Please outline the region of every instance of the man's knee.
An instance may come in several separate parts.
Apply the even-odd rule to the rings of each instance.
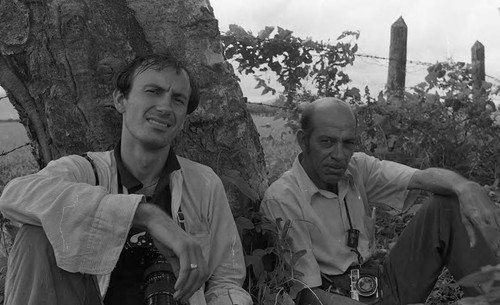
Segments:
[[[431,195],[422,205],[419,212],[424,213],[430,213],[435,216],[443,217],[448,218],[456,218],[460,219],[460,206],[457,196]]]
[[[9,261],[21,259],[23,260],[30,259],[55,261],[54,256],[54,251],[42,227],[30,225],[23,225],[17,234],[9,256]]]

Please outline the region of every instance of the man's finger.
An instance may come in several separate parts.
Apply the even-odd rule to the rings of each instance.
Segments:
[[[186,282],[189,275],[190,268],[189,264],[189,260],[190,259],[185,256],[180,256],[179,258],[179,262],[180,266],[179,273],[177,280],[174,286],[175,291],[176,289],[176,294],[178,294],[180,289],[180,288],[184,287]]]
[[[201,285],[202,284],[200,280],[199,273],[200,272],[196,269],[192,269],[190,266],[189,271],[189,275],[184,285],[179,291],[178,299],[185,301],[192,296]]]

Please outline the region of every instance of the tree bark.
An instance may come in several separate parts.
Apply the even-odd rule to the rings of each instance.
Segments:
[[[120,137],[121,117],[114,109],[112,97],[113,77],[118,69],[137,55],[152,52],[170,52],[185,62],[200,85],[201,97],[200,108],[189,116],[183,131],[178,137],[175,147],[178,154],[207,165],[214,169],[223,179],[233,211],[237,216],[240,212],[242,193],[261,196],[267,185],[264,156],[255,126],[245,106],[243,96],[231,66],[223,58],[217,21],[207,0],[0,0],[0,83],[17,111],[32,141],[34,154],[42,168],[51,160],[69,154],[112,149]]]

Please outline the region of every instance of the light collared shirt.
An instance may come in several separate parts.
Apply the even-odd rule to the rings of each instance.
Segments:
[[[105,293],[109,280],[109,276],[116,264],[125,242],[137,207],[144,195],[130,194],[124,189],[124,194],[118,194],[117,165],[112,151],[88,153],[96,164],[100,185],[95,187],[94,172],[89,162],[80,156],[67,156],[51,162],[38,173],[14,179],[5,188],[0,199],[0,211],[8,218],[21,223],[42,226],[54,250],[57,266],[69,272],[77,272],[98,275],[101,294]],[[198,241],[202,247],[203,254],[208,264],[210,276],[203,289],[198,290],[188,302],[192,305],[217,304],[251,304],[251,299],[248,293],[241,287],[245,277],[245,266],[241,243],[221,180],[209,167],[178,157],[181,169],[171,173],[170,182],[172,201],[172,219],[179,221],[179,210],[182,205],[186,231]]]
[[[396,209],[401,209],[406,196],[408,183],[416,169],[398,163],[380,160],[362,153],[355,153],[351,159],[345,174],[338,184],[338,195],[329,191],[320,189],[314,184],[305,171],[300,162],[300,154],[295,160],[291,169],[285,173],[266,190],[261,207],[262,212],[273,220],[279,218],[292,221],[292,226],[289,232],[292,243],[291,247],[293,251],[307,250],[305,255],[300,258],[295,265],[295,270],[304,275],[296,274],[295,278],[299,280],[309,287],[317,287],[321,285],[321,273],[335,275],[344,273],[348,267],[358,262],[358,257],[347,244],[347,230],[351,228],[360,230],[358,250],[365,262],[371,255],[374,245],[374,220],[372,216],[372,204],[384,204]]]

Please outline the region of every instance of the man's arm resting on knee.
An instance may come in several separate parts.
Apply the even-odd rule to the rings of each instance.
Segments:
[[[300,293],[299,299],[299,305],[357,305],[361,304],[361,303],[344,296],[327,292],[317,287],[311,289],[307,288],[303,289]]]
[[[462,221],[468,233],[471,242],[471,246],[475,246],[475,239],[474,226],[480,229],[484,226],[493,226],[500,229],[500,210],[493,202],[488,195],[486,189],[477,183],[467,179],[454,172],[445,169],[437,168],[431,168],[423,170],[419,170],[414,173],[408,185],[408,189],[421,189],[441,195],[453,195],[457,197],[460,205],[460,210],[462,217]]]

